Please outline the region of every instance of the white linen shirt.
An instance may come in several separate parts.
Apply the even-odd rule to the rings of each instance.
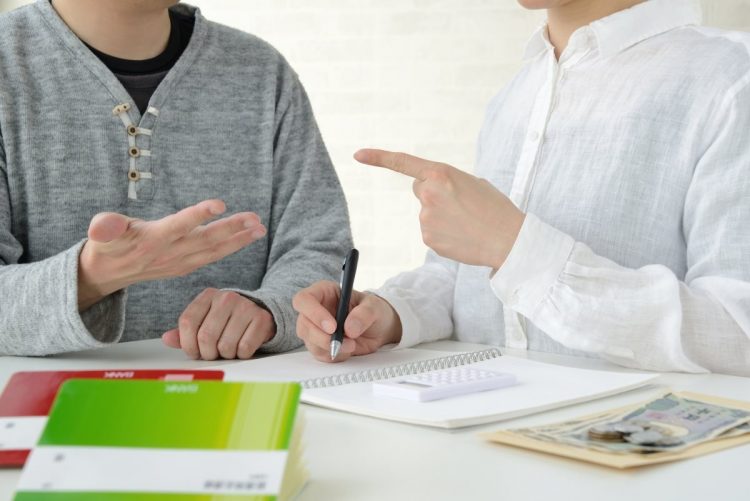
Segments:
[[[490,269],[457,263],[429,253],[424,266],[393,278],[375,292],[390,302],[399,314],[403,328],[402,347],[453,335],[458,340],[550,352],[601,357],[626,366],[661,371],[720,372],[750,375],[750,53],[748,35],[700,27],[700,9],[686,0],[650,0],[582,27],[573,34],[558,61],[542,27],[529,42],[523,70],[491,101],[480,136],[476,174],[490,181],[528,215],[504,265],[493,276]]]

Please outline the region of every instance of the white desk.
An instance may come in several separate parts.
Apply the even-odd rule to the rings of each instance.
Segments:
[[[299,500],[494,500],[639,500],[678,501],[697,500],[750,501],[750,480],[748,476],[750,446],[745,446],[690,460],[629,471],[620,471],[518,449],[487,443],[477,436],[477,432],[560,420],[642,400],[653,393],[652,388],[497,424],[456,431],[429,429],[305,406],[306,432],[306,455],[312,478]],[[178,351],[165,348],[157,340],[124,344],[101,350],[41,359],[0,357],[0,388],[15,371],[111,368],[200,368],[217,363],[189,361]],[[667,374],[659,382],[676,389],[707,393],[738,399],[750,399],[750,379],[730,376]],[[616,368],[602,361],[530,353],[529,358],[585,368]],[[20,470],[0,470],[0,501],[11,500]],[[450,351],[477,347],[463,343],[439,342],[422,347]]]

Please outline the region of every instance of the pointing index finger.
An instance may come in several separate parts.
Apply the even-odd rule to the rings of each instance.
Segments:
[[[354,158],[361,163],[374,166],[382,167],[408,176],[421,181],[426,180],[428,172],[435,168],[434,162],[404,153],[375,149],[361,149],[354,154]]]

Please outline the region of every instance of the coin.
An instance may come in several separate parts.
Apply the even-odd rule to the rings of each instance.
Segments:
[[[596,425],[589,428],[587,434],[590,439],[602,441],[622,441],[623,437],[623,433],[616,430],[613,426],[604,424],[606,425]]]
[[[683,444],[683,440],[677,437],[669,436],[665,436],[657,441],[655,445],[669,447],[671,447]]]
[[[657,443],[657,442],[666,437],[661,433],[654,430],[648,430],[640,432],[634,433],[625,436],[625,440],[631,443],[639,445],[652,445]]]

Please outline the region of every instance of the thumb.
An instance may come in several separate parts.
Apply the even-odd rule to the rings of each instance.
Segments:
[[[168,347],[173,348],[180,349],[181,347],[179,336],[179,329],[173,329],[162,334],[162,340],[164,344]]]
[[[104,243],[117,239],[127,231],[131,218],[117,213],[99,213],[93,217],[89,227],[88,234],[89,239],[97,242]]]

